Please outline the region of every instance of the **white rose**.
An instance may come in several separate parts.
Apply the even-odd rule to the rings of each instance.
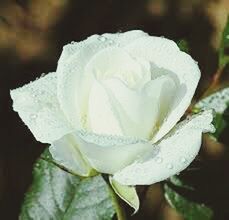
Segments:
[[[59,60],[57,70],[21,88],[11,91],[13,106],[38,141],[51,144],[50,151],[55,160],[81,176],[89,176],[92,169],[112,175],[115,180],[124,185],[132,185],[151,184],[165,179],[185,169],[196,156],[200,148],[202,132],[213,131],[212,122],[212,112],[208,110],[177,124],[180,119],[190,104],[200,77],[200,72],[197,64],[189,55],[181,51],[173,41],[160,37],[153,37],[141,31],[136,30],[125,33],[94,35],[81,42],[66,45]]]

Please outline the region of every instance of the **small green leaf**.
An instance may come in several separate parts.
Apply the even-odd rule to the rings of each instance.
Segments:
[[[184,216],[185,220],[208,220],[212,219],[213,215],[213,211],[209,208],[203,204],[200,204],[189,200],[179,194],[175,191],[167,184],[165,184],[164,187],[165,193],[165,197],[167,201],[170,205],[172,207],[175,209]]]
[[[115,194],[104,180],[102,176],[100,175],[94,177],[82,178],[73,175],[65,171],[51,162],[44,159],[44,158],[51,157],[47,151],[45,151],[35,165],[33,173],[33,182],[31,188],[26,194],[21,211],[20,218],[22,220],[35,220],[39,219],[48,220],[79,220],[111,220],[117,211],[118,204],[116,203]]]
[[[175,175],[169,178],[169,179],[172,184],[179,187],[190,190],[194,190],[194,188],[193,187],[188,185],[189,184],[185,184],[177,175]]]
[[[219,66],[222,68],[229,63],[229,16],[228,16],[226,25],[223,32],[221,40],[221,42],[219,50]]]
[[[222,89],[199,101],[194,107],[193,112],[199,112],[200,110],[209,109],[213,109],[215,112],[213,123],[213,126],[214,124],[216,130],[215,133],[211,134],[212,135],[217,139],[218,139],[225,128],[226,128],[227,122],[224,118],[225,115],[224,114],[226,111],[228,107],[229,101],[229,87],[225,87],[227,88]]]
[[[177,44],[181,51],[188,53],[189,53],[189,45],[187,41],[183,39],[182,39],[178,41]]]
[[[117,181],[115,181],[110,175],[109,179],[110,183],[116,194],[128,204],[133,208],[134,208],[135,212],[133,213],[136,213],[138,211],[140,203],[139,200],[136,190],[134,186],[128,186],[119,184]]]
[[[214,134],[212,135],[217,139],[219,139],[220,135],[226,127],[227,126],[227,122],[224,120],[223,115],[223,114],[216,113],[213,120],[213,125],[214,125],[216,130]]]

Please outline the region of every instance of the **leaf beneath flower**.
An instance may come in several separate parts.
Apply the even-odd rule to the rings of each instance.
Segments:
[[[60,220],[72,220],[70,219],[79,220],[85,219],[90,220],[111,220],[116,213],[120,220],[121,218],[120,210],[113,192],[105,182],[101,175],[89,178],[80,179],[79,177],[66,172],[49,161],[49,162],[43,159],[47,157],[48,151],[46,150],[42,155],[40,159],[36,162],[33,173],[33,182],[31,188],[27,193],[21,210],[20,219],[27,220],[36,219],[52,220],[50,219]]]
[[[215,132],[211,134],[212,136],[218,140],[219,139],[221,134],[227,126],[227,121],[226,119],[227,113],[226,113],[228,108],[229,102],[229,87],[224,88],[214,93],[199,101],[194,107],[194,112],[198,112],[201,110],[210,109],[214,109],[215,113],[214,117],[213,124],[215,127]]]
[[[168,203],[175,209],[184,216],[185,220],[208,220],[212,219],[213,213],[213,211],[209,208],[203,204],[200,204],[189,200],[179,194],[175,191],[167,184],[165,184],[164,187],[165,193],[165,197]]]

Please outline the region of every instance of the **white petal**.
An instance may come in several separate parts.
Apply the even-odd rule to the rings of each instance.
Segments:
[[[200,71],[196,63],[189,55],[185,53],[180,51],[176,44],[172,41],[164,38],[158,37],[143,37],[145,38],[138,39],[125,47],[126,51],[131,55],[135,57],[140,57],[149,61],[161,68],[163,68],[169,71],[174,73],[178,78],[180,83],[180,87],[177,94],[177,98],[174,103],[171,112],[165,120],[158,132],[155,136],[153,140],[155,142],[161,138],[177,123],[188,107],[190,103],[198,83],[200,76]]]
[[[69,123],[66,119],[58,104],[56,86],[56,73],[50,73],[43,77],[20,88],[11,91],[11,95],[13,102],[13,106],[14,110],[18,112],[20,117],[29,128],[37,140],[46,143],[50,143],[58,139],[69,132],[72,129]]]
[[[64,46],[63,49],[63,50],[59,59],[57,68],[57,72],[61,71],[61,69],[65,67],[65,63],[73,56],[80,52],[82,50],[88,46],[86,45],[93,43],[93,42],[97,42],[99,35],[93,35],[84,40],[79,42],[73,42]]]
[[[199,114],[193,116],[189,119],[182,122],[175,126],[173,130],[169,132],[167,136],[154,146],[154,148],[137,161],[121,170],[114,175],[114,179],[121,184],[126,185],[148,185],[164,180],[173,175],[183,170],[191,163],[198,153],[201,145],[202,132],[214,131],[214,128],[211,123],[213,118],[212,111],[206,111]]]
[[[102,134],[104,134],[123,135],[123,131],[118,116],[114,110],[115,110],[112,105],[108,96],[105,89],[103,87],[98,81],[95,81],[91,89],[91,91],[89,99],[88,116],[89,126],[91,131],[95,133]]]
[[[80,150],[90,163],[93,168],[102,173],[107,173],[112,174],[117,171],[123,168],[134,161],[138,157],[140,156],[148,150],[152,148],[151,143],[143,140],[117,136],[100,135],[79,131],[75,133],[75,139],[78,145]]]
[[[130,43],[139,38],[147,36],[148,34],[140,30],[131,30],[133,31],[129,31],[122,33],[106,33],[100,36],[98,35],[93,35],[84,40],[83,40],[79,42],[73,42],[64,46],[63,51],[58,62],[58,72],[62,67],[63,69],[65,64],[69,59],[70,58],[86,48],[89,44],[93,43],[97,43],[99,39],[99,41],[103,42],[107,41],[109,44],[114,43],[114,45],[121,46],[119,47],[125,46]]]
[[[109,43],[103,42],[93,38],[92,43],[91,41],[87,44],[85,43],[86,46],[82,47],[78,52],[71,55],[69,59],[65,62],[59,64],[57,70],[58,74],[57,85],[58,98],[60,105],[68,119],[75,128],[81,128],[84,123],[85,110],[87,109],[87,102],[91,84],[93,80],[93,75],[89,73],[88,75],[85,71],[85,66],[96,53],[101,50],[105,48],[110,46]]]
[[[149,139],[157,128],[157,124],[168,108],[169,101],[166,99],[162,99],[165,97],[163,96],[170,97],[174,95],[175,85],[172,78],[166,75],[162,75],[164,76],[158,77],[154,80],[149,82],[140,90],[135,91],[127,87],[123,82],[118,79],[112,79],[104,80],[100,83],[96,80],[91,89],[91,93],[89,99],[89,105],[88,112],[89,126],[92,132],[100,134],[108,134],[130,136],[145,139]]]
[[[50,152],[55,161],[59,164],[65,167],[76,174],[82,176],[88,176],[92,173],[92,169],[85,159],[83,157],[79,150],[74,138],[71,134],[68,134],[58,140],[53,142],[49,149]]]
[[[95,75],[98,80],[102,80],[112,78],[117,78],[124,82],[128,87],[134,88],[138,85],[143,81],[145,83],[151,79],[150,64],[144,61],[144,63],[132,58],[130,55],[123,50],[117,47],[109,47],[97,53],[88,63],[85,69],[85,73],[88,74],[90,73]]]
[[[134,215],[139,209],[140,203],[138,195],[136,191],[136,188],[132,186],[121,185],[110,176],[109,175],[109,180],[112,187],[117,195],[133,208],[134,208]]]
[[[87,108],[87,102],[84,101],[87,100],[92,80],[91,75],[85,72],[85,66],[96,53],[108,47],[115,46],[119,46],[123,43],[127,44],[126,43],[143,36],[148,35],[141,31],[132,31],[121,34],[107,34],[111,40],[110,40],[105,37],[97,35],[93,35],[85,40],[78,43],[76,42],[65,46],[59,60],[57,69],[58,75],[58,98],[61,106],[66,116],[71,123],[75,128],[79,128],[84,127],[85,117],[84,113]]]
[[[149,139],[156,128],[156,124],[158,123],[158,119],[163,109],[161,108],[165,100],[161,100],[164,93],[168,96],[173,93],[175,89],[175,85],[172,79],[168,76],[161,76],[152,81],[148,82],[142,90],[135,91],[128,88],[119,80],[115,79],[110,79],[103,82],[103,84],[106,89],[112,108],[115,112],[123,130],[124,135],[136,137],[145,139]]]

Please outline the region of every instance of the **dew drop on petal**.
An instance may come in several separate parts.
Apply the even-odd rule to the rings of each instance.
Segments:
[[[40,95],[44,95],[45,93],[45,91],[43,89],[41,92],[40,90]]]
[[[171,164],[167,164],[167,168],[170,169],[174,168],[173,167],[173,165]]]
[[[156,160],[157,163],[162,163],[163,159],[161,157],[157,157]]]
[[[44,77],[46,74],[47,73],[42,73],[40,77]]]
[[[37,114],[31,114],[30,116],[30,120],[31,119],[33,120],[37,118]]]
[[[103,36],[99,36],[98,39],[99,40],[103,42],[104,42],[108,39],[107,38]]]
[[[113,45],[115,42],[113,40],[109,40],[109,45]]]
[[[188,162],[187,161],[186,158],[181,158],[181,162],[184,163]]]

